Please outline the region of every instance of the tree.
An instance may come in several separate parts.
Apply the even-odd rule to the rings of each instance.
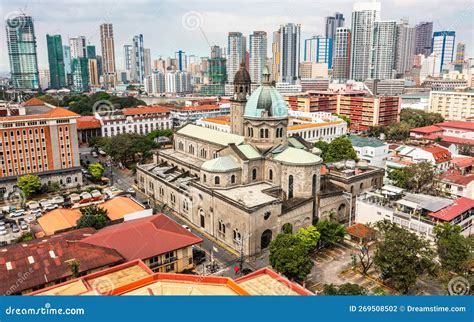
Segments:
[[[437,248],[437,250],[441,265],[444,269],[461,274],[466,272],[469,267],[469,264],[472,259],[472,255],[471,251],[472,247],[470,240],[461,234],[461,227],[457,225],[452,225],[449,223],[444,223],[443,225],[439,225],[434,228],[435,237]]]
[[[18,186],[21,190],[26,198],[27,198],[41,190],[41,181],[39,177],[34,175],[25,175],[18,178],[17,183]]]
[[[375,224],[378,237],[374,259],[374,264],[381,270],[381,278],[385,281],[389,281],[395,289],[405,294],[409,293],[416,284],[418,277],[426,273],[433,273],[435,268],[433,260],[435,254],[430,246],[429,242],[419,237],[415,234],[388,221],[384,220]]]
[[[323,294],[326,295],[350,296],[361,295],[367,295],[367,289],[357,284],[347,283],[338,286],[333,284],[325,284],[323,290]]]
[[[344,239],[345,234],[345,230],[344,225],[338,223],[333,221],[320,221],[316,223],[316,228],[320,235],[320,241],[323,246],[330,246],[334,245]]]
[[[100,180],[102,177],[105,170],[105,168],[99,163],[93,163],[95,164],[90,164],[88,167],[88,173],[96,180]]]
[[[285,275],[290,279],[293,279],[297,281],[303,281],[310,272],[313,266],[313,263],[310,258],[306,247],[296,235],[288,234],[279,234],[270,244],[270,254],[269,258],[271,266],[278,272]]]
[[[309,226],[306,228],[300,228],[296,236],[304,246],[306,249],[308,253],[312,253],[316,248],[318,244],[318,242],[320,238],[320,234],[314,226]]]
[[[285,223],[282,227],[282,233],[287,234],[292,234],[293,232],[293,225],[290,223]]]
[[[110,220],[107,215],[107,210],[94,205],[86,207],[80,209],[81,215],[76,224],[77,228],[94,227],[92,228],[99,229],[105,227]]]
[[[316,142],[314,145],[322,151],[321,156],[325,162],[334,162],[351,159],[357,160],[357,155],[353,147],[351,141],[347,137],[341,136],[328,143],[321,141]]]
[[[347,124],[347,128],[349,128],[351,123],[351,121],[349,117],[345,115],[337,114],[333,114],[336,116],[340,118],[346,122]]]
[[[80,270],[80,262],[77,260],[75,259],[68,262],[68,263],[71,273],[72,277],[75,278],[79,276]]]
[[[432,191],[434,182],[435,172],[434,168],[431,163],[424,161],[419,163],[404,167],[405,168],[395,169],[388,173],[388,177],[391,182],[396,186],[407,190],[411,192],[418,193]]]
[[[409,124],[411,128],[427,126],[443,122],[444,118],[440,114],[436,113],[432,113],[426,112],[422,110],[407,108],[403,108],[400,113],[400,122],[405,122]]]
[[[21,236],[16,240],[18,244],[19,243],[21,242],[30,241],[34,239],[34,238],[33,234],[30,232],[23,232]]]
[[[367,244],[365,244],[359,247],[359,253],[357,253],[358,258],[362,268],[362,272],[365,276],[371,267],[372,267],[373,263],[373,259],[370,253],[370,251]]]

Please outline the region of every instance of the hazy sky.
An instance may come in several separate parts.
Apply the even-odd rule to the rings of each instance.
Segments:
[[[115,38],[115,49],[117,70],[123,69],[123,44],[130,44],[133,35],[143,33],[145,48],[151,48],[152,59],[162,56],[174,56],[174,52],[182,48],[186,53],[202,56],[209,56],[209,45],[226,46],[228,31],[239,31],[247,35],[256,30],[265,30],[268,34],[269,49],[271,48],[272,32],[278,29],[279,25],[290,22],[302,24],[302,39],[318,34],[324,33],[324,17],[330,15],[336,11],[342,12],[346,18],[346,26],[350,26],[352,5],[356,1],[338,0],[242,0],[238,1],[230,0],[154,0],[4,0],[0,0],[0,15],[4,20],[20,12],[33,16],[38,47],[39,68],[48,68],[46,44],[46,34],[61,34],[65,45],[69,37],[84,35],[91,44],[96,45],[98,55],[100,53],[99,25],[103,22],[113,23]],[[472,58],[474,42],[474,0],[381,0],[382,4],[381,18],[385,20],[398,20],[403,17],[407,17],[412,25],[422,21],[434,21],[434,30],[456,30],[456,41],[465,41],[468,53]],[[9,71],[5,31],[4,26],[0,32],[0,71]]]

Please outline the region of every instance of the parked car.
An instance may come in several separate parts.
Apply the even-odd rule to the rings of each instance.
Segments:
[[[12,227],[12,232],[15,233],[21,232],[20,231],[20,230],[18,226],[16,225],[12,225],[11,229]]]
[[[81,197],[77,194],[74,193],[69,196],[70,200],[72,203],[76,203],[80,201],[81,199]]]
[[[0,230],[0,235],[6,235],[8,233],[7,230]]]
[[[129,188],[128,190],[127,188],[127,193],[132,194],[130,195],[135,196],[136,192],[133,188]]]
[[[102,196],[101,192],[97,190],[92,190],[90,193],[93,198],[96,198]]]
[[[18,210],[13,213],[11,213],[11,217],[19,217],[24,215],[25,214],[25,210],[24,209],[20,209]]]
[[[27,207],[31,210],[39,209],[40,208],[40,204],[38,202],[34,201],[31,201],[27,203]]]
[[[65,201],[63,197],[61,196],[57,196],[51,199],[51,203],[56,204],[56,205],[63,204]]]
[[[26,217],[25,220],[27,223],[30,223],[36,220],[36,217],[34,215],[30,215]]]
[[[193,260],[196,266],[197,265],[202,264],[206,259],[206,253],[202,250],[198,248],[193,248]]]
[[[24,221],[19,221],[20,227],[22,230],[27,230],[28,228],[28,226],[26,222]]]

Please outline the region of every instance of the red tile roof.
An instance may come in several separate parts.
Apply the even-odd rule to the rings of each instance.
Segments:
[[[434,141],[440,138],[441,142],[444,142],[452,144],[461,144],[474,145],[474,140],[472,139],[461,138],[457,137],[442,135],[431,134],[426,136],[423,138],[425,139]]]
[[[446,121],[444,122],[435,124],[440,127],[445,127],[462,129],[472,131],[474,131],[474,122],[460,121]]]
[[[349,227],[348,227],[346,231],[349,235],[364,239],[370,236],[372,232],[372,230],[366,226],[360,223],[357,223],[353,225]]]
[[[100,121],[93,116],[83,116],[77,119],[77,129],[89,129],[100,128],[101,126]]]
[[[470,209],[474,208],[474,200],[469,198],[461,197],[456,200],[450,205],[436,212],[429,213],[429,215],[435,218],[439,219],[443,221],[450,221],[462,214]]]
[[[147,114],[168,113],[169,113],[169,109],[161,106],[156,105],[154,106],[140,106],[132,108],[124,108],[122,111],[124,115],[132,115]]]
[[[45,104],[45,102],[35,97],[34,97],[21,104],[26,107],[31,106],[44,106]]]
[[[83,242],[116,249],[123,257],[130,261],[137,259],[147,259],[151,257],[200,243],[202,239],[196,236],[162,213],[148,217],[127,221],[123,223],[107,227],[101,230],[97,233],[84,239]]]
[[[449,182],[455,184],[465,186],[469,184],[470,182],[474,181],[474,173],[463,174],[458,170],[450,170],[440,175],[439,178],[440,180]]]
[[[420,148],[432,154],[436,164],[441,163],[451,160],[451,155],[450,151],[444,148],[437,146],[429,146]]]
[[[85,228],[56,235],[48,238],[44,238],[0,248],[0,294],[14,294],[71,276],[71,270],[68,263],[72,260],[76,260],[80,262],[80,272],[86,272],[108,266],[117,264],[122,262],[123,258],[116,250],[99,246],[84,243],[79,240],[94,233],[96,229],[90,228]],[[22,283],[17,283],[21,275]]]
[[[420,133],[425,134],[429,134],[443,131],[443,129],[435,125],[429,125],[431,126],[427,126],[416,128],[411,129],[410,132]]]
[[[451,162],[453,165],[454,166],[461,169],[466,168],[470,166],[474,165],[474,157],[467,156],[463,156],[461,157],[457,157],[453,158]]]

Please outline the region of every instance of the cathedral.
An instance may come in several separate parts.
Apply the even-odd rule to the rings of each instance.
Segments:
[[[286,104],[282,96],[271,83],[268,68],[264,68],[262,85],[251,94],[251,79],[243,63],[234,78],[234,94],[231,100],[231,134],[190,124],[184,126],[175,132],[173,139],[173,148],[156,150],[153,163],[137,166],[137,182],[139,189],[156,202],[164,204],[177,214],[228,246],[247,255],[259,254],[285,228],[296,232],[299,228],[308,226],[318,218],[318,197],[322,160],[319,155],[320,151],[298,137],[287,137],[288,113]]]

